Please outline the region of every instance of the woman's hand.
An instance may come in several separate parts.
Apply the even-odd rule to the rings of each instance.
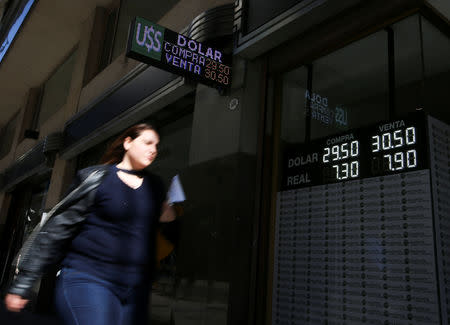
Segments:
[[[159,221],[163,223],[167,222],[171,222],[175,220],[176,218],[176,213],[175,209],[166,202],[164,202],[162,208],[162,213],[160,217]]]
[[[9,311],[16,312],[20,312],[25,306],[28,302],[30,300],[26,299],[25,299],[18,295],[14,294],[7,294],[5,298],[5,303],[6,307]]]

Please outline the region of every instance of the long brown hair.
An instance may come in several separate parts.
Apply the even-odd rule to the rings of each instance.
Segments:
[[[101,164],[115,164],[121,162],[125,154],[125,150],[123,146],[124,140],[128,137],[134,139],[138,137],[142,132],[147,130],[151,130],[158,133],[155,128],[151,125],[146,123],[141,123],[131,127],[126,130],[111,143],[103,155],[100,161]]]

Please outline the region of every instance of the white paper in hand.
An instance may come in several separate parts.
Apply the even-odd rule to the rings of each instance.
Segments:
[[[178,175],[175,175],[172,179],[167,195],[167,200],[168,204],[172,204],[176,202],[182,202],[186,200],[185,194],[183,189]]]

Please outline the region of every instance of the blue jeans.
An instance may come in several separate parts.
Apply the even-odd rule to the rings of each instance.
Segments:
[[[147,316],[148,306],[149,286],[144,285],[139,287],[129,288],[123,288],[104,280],[98,278],[86,273],[80,272],[71,268],[63,268],[56,281],[55,296],[55,304],[56,310],[65,325],[149,325]]]

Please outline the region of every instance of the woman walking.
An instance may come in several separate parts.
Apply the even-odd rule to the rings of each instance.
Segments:
[[[155,235],[158,222],[172,222],[175,218],[175,211],[164,202],[166,193],[162,181],[156,176],[143,170],[156,159],[159,136],[153,127],[147,124],[139,124],[128,129],[112,143],[102,159],[103,165],[94,166],[79,171],[69,194],[49,213],[49,217],[43,226],[32,234],[25,244],[20,255],[19,272],[5,299],[6,306],[11,311],[20,311],[26,305],[31,288],[48,267],[59,262],[62,267],[56,283],[55,296],[55,308],[65,325],[124,325],[147,324],[148,297],[151,283],[155,251]]]

